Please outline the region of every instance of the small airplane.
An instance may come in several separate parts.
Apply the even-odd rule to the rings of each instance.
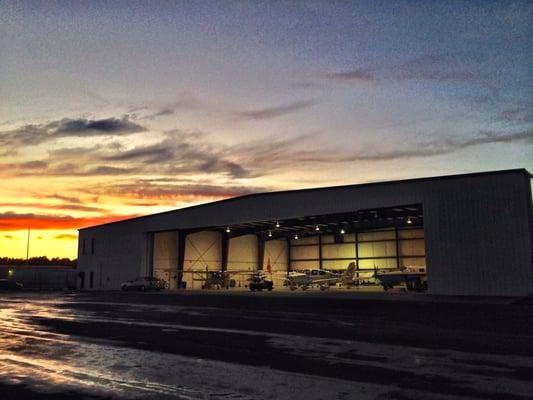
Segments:
[[[337,273],[320,269],[313,269],[301,271],[290,271],[284,283],[284,286],[289,286],[290,290],[295,290],[299,288],[306,290],[311,286],[317,286],[322,290],[326,290],[332,285],[339,283],[345,286],[349,286],[354,283],[353,279],[356,268],[355,262],[351,262],[344,273]]]
[[[374,277],[379,280],[385,291],[399,284],[405,283],[407,290],[415,290],[419,292],[427,289],[427,282],[426,267],[405,267],[400,269],[389,271],[383,271],[375,270]]]

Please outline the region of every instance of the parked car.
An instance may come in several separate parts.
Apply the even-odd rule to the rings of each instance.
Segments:
[[[272,291],[273,287],[273,283],[272,280],[268,280],[264,275],[256,274],[257,275],[253,275],[250,279],[249,288],[252,292],[258,290],[256,291],[261,291],[264,289],[269,290],[267,291]]]
[[[0,290],[19,290],[23,288],[23,284],[12,280],[4,279],[0,279]]]
[[[121,285],[121,289],[124,291],[132,290],[145,291],[151,290],[160,291],[166,287],[166,282],[161,279],[153,277],[139,277],[133,280],[124,282]]]

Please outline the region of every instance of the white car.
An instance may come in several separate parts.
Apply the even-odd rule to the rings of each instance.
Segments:
[[[121,290],[126,291],[130,290],[145,291],[151,290],[160,291],[166,287],[166,282],[161,279],[153,277],[139,277],[134,280],[123,282],[121,285]]]

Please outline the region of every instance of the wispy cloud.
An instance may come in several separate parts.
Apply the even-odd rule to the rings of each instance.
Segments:
[[[156,118],[173,115],[175,114],[175,110],[170,108],[163,108],[145,115],[139,116],[138,118],[142,120],[155,120]]]
[[[52,194],[46,195],[38,195],[39,199],[40,198],[54,199],[64,201],[70,203],[81,203],[81,199],[77,197],[69,196],[62,195],[55,193]]]
[[[500,112],[498,116],[499,120],[507,123],[518,124],[528,124],[533,123],[533,104],[529,104],[525,103],[511,108],[507,108]]]
[[[432,156],[448,154],[467,148],[487,144],[510,143],[515,143],[520,142],[528,144],[533,143],[533,130],[529,130],[507,134],[503,134],[485,131],[471,137],[450,137],[440,138],[423,143],[419,143],[415,146],[403,148],[381,151],[373,151],[358,152],[340,159],[344,162],[367,161],[388,161],[411,158]]]
[[[59,240],[77,240],[78,238],[78,236],[77,235],[69,234],[60,234],[55,236],[54,235],[54,239]]]
[[[391,80],[399,81],[410,80],[415,80],[439,82],[480,82],[486,78],[477,67],[482,60],[478,57],[474,57],[470,55],[456,54],[429,54],[411,58],[404,62],[365,68],[359,68],[332,73],[324,74],[326,79],[342,82],[379,82]]]
[[[11,240],[15,240],[15,238],[13,236],[9,235],[4,235],[3,237],[6,239]]]
[[[229,198],[254,193],[268,191],[272,188],[258,187],[252,187],[229,185],[221,185],[197,183],[185,183],[154,179],[137,179],[130,181],[108,185],[101,185],[90,187],[85,189],[90,193],[100,195],[123,197],[127,198],[172,200],[178,202],[203,202],[216,199]]]
[[[340,81],[351,81],[372,82],[377,80],[377,79],[372,71],[368,70],[360,69],[355,69],[357,70],[352,70],[327,74],[326,73],[326,78],[333,80]]]
[[[35,209],[58,210],[78,211],[87,212],[102,212],[107,211],[103,208],[87,206],[79,204],[52,204],[40,203],[18,202],[0,202],[0,207],[24,208],[26,209],[31,208]]]
[[[284,105],[268,107],[238,112],[237,115],[243,118],[248,119],[258,120],[274,118],[286,115],[311,107],[317,103],[315,100],[303,100]]]

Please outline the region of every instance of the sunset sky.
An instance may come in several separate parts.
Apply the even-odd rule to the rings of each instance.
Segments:
[[[524,167],[533,172],[533,2],[512,1],[397,1],[338,2],[204,1],[192,2],[0,1],[0,256],[25,257],[27,228],[31,228],[30,256],[77,256],[77,228],[254,192],[356,183]]]

